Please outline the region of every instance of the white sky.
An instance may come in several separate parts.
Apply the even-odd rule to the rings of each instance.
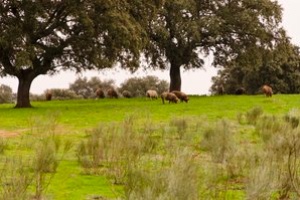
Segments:
[[[117,86],[118,86],[127,79],[133,77],[139,77],[149,75],[153,75],[157,76],[161,79],[169,81],[169,71],[149,71],[145,72],[140,70],[133,74],[123,70],[104,70],[100,71],[90,71],[77,75],[73,72],[61,72],[58,74],[53,76],[49,76],[45,75],[37,77],[33,82],[31,86],[31,93],[38,94],[43,93],[46,89],[55,88],[68,88],[70,83],[72,83],[79,77],[91,77],[96,76],[103,80],[111,79],[115,80]],[[211,60],[208,59],[206,65],[204,69],[192,70],[187,71],[181,70],[182,84],[182,91],[183,91],[189,94],[209,94],[209,89],[211,85],[211,77],[215,75],[217,71],[214,67],[210,66]],[[279,4],[281,4],[283,8],[283,26],[287,31],[288,35],[292,38],[292,42],[300,47],[300,30],[298,21],[300,18],[300,0],[278,0]],[[9,85],[14,90],[12,91],[17,92],[18,80],[15,78],[6,77],[8,78],[0,78],[0,84]]]

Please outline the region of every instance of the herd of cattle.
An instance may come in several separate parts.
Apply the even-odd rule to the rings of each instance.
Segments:
[[[160,95],[163,104],[167,101],[170,103],[176,103],[179,101],[188,103],[189,99],[188,95],[183,92],[174,90],[176,91],[168,92],[164,92]],[[119,98],[119,94],[115,89],[111,88],[107,90],[105,95],[105,91],[100,88],[96,90],[95,94],[97,98],[106,98],[104,97],[113,98]],[[272,97],[273,93],[273,91],[271,87],[267,85],[263,85],[261,88],[262,92],[267,96],[265,97]],[[150,99],[158,99],[159,96],[156,90],[151,89],[146,92],[146,97]],[[131,93],[127,90],[125,90],[120,94],[125,98],[130,98],[132,97]],[[240,95],[245,93],[245,89],[243,88],[238,88],[235,93],[235,94]],[[47,91],[46,94],[46,100],[51,100],[52,96],[52,95],[51,91]]]
[[[177,103],[178,101],[185,102],[187,103],[189,100],[188,96],[183,92],[179,91],[174,91],[170,92],[164,92],[160,95],[162,100],[163,105],[165,103],[165,99],[167,101],[169,101],[169,103]],[[158,94],[156,90],[148,90],[146,93],[146,97],[150,99],[158,99]]]
[[[178,101],[185,102],[187,103],[189,100],[188,96],[183,92],[179,91],[173,91],[171,92],[163,92],[160,96],[162,100],[162,103],[166,103],[164,102],[167,101],[170,103],[177,103]],[[159,96],[156,90],[150,89],[151,90],[147,90],[146,95],[147,98],[152,99],[158,99]],[[118,92],[114,89],[111,88],[106,91],[106,96],[109,98],[118,98],[119,96]],[[102,89],[98,89],[97,88],[96,93],[97,98],[105,98],[105,93]],[[132,96],[130,92],[126,90],[125,89],[122,93],[122,96],[126,98],[131,98]]]

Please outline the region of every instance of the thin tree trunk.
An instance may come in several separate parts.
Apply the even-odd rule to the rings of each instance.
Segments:
[[[172,64],[171,62],[170,75],[170,86],[169,90],[172,91],[176,90],[181,91],[181,81],[180,66],[175,64]]]
[[[19,83],[18,87],[17,96],[17,102],[15,108],[27,108],[32,107],[30,103],[30,99],[29,97],[30,93],[30,89],[32,81],[33,81],[34,77],[32,76],[28,73],[24,73],[22,76],[18,76]]]

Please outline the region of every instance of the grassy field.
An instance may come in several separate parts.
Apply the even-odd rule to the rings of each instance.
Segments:
[[[173,153],[178,150],[176,145],[180,146],[180,151],[187,148],[194,161],[209,163],[196,170],[198,175],[209,179],[197,185],[198,194],[189,199],[243,199],[260,192],[249,192],[250,184],[246,185],[245,180],[248,175],[255,172],[244,171],[236,166],[241,160],[230,162],[224,153],[232,151],[226,149],[232,141],[228,140],[224,149],[216,150],[210,145],[219,146],[210,139],[205,140],[202,138],[210,138],[209,134],[219,133],[226,130],[235,132],[234,137],[224,135],[226,140],[231,138],[239,147],[236,149],[244,151],[242,156],[247,156],[249,152],[245,152],[249,146],[255,146],[254,149],[263,149],[266,134],[261,137],[257,133],[256,128],[263,131],[264,127],[250,120],[251,115],[255,116],[256,111],[262,116],[275,116],[281,119],[289,113],[294,112],[297,118],[300,105],[300,95],[276,95],[269,99],[262,95],[250,96],[228,96],[192,96],[189,103],[167,104],[162,104],[161,100],[150,100],[143,98],[121,99],[80,100],[32,102],[33,108],[27,109],[14,109],[12,104],[6,104],[0,105],[0,135],[3,139],[0,146],[3,150],[1,156],[2,166],[1,184],[5,184],[16,172],[10,169],[7,160],[15,157],[22,161],[27,160],[31,157],[38,158],[44,148],[45,150],[50,141],[43,139],[55,135],[54,144],[61,147],[44,154],[55,156],[55,170],[39,170],[36,166],[31,169],[25,196],[36,194],[38,185],[42,185],[39,190],[44,199],[67,199],[78,200],[85,199],[112,198],[137,199],[145,194],[145,191],[133,191],[134,186],[138,181],[128,181],[135,178],[127,176],[133,167],[137,170],[153,172],[159,170],[154,165],[172,168],[181,157],[174,157]],[[101,156],[103,163],[87,167],[86,160],[78,162],[78,146],[88,144],[84,148],[88,149],[89,140],[93,135],[93,131],[100,127],[106,127],[95,133],[103,138],[108,137],[106,132],[111,132],[121,141],[115,141],[113,148],[118,149],[123,145],[131,151],[132,145],[136,150],[132,155],[124,153],[122,148],[113,158],[105,159]],[[143,151],[135,145],[125,143],[127,138],[138,143],[150,141],[151,145],[141,147]],[[216,167],[220,174],[217,178],[213,178],[213,173],[207,169],[209,164],[209,168]],[[8,194],[9,189],[3,187],[1,191],[2,197]],[[127,128],[132,132],[125,140],[121,134],[126,133]],[[271,195],[276,199],[280,192],[274,189]],[[122,164],[118,163],[113,166],[116,161],[117,155],[122,158]],[[216,153],[219,157],[221,152],[221,161],[214,161]],[[186,180],[178,175],[179,171],[174,171],[184,184]],[[298,192],[295,188],[288,191],[293,195]],[[98,153],[91,155],[93,163],[97,160],[94,156]],[[10,175],[3,175],[7,167]],[[177,195],[178,199],[183,199],[187,196]],[[158,158],[167,156],[169,160],[159,159]],[[127,155],[126,159],[122,157],[121,152]],[[193,191],[182,191],[184,195]],[[71,146],[64,152],[64,146]],[[240,155],[230,154],[230,158]],[[140,164],[132,166],[131,162]],[[112,151],[103,155],[111,155]],[[185,155],[186,163],[189,157]],[[136,151],[141,152],[138,157]],[[98,142],[95,148],[99,148]],[[148,198],[143,199],[151,199],[148,193]],[[148,139],[143,137],[149,135]],[[105,144],[101,144],[103,149]],[[126,163],[127,158],[130,162]]]

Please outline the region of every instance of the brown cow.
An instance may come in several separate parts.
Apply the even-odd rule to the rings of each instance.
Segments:
[[[164,104],[166,99],[167,101],[168,99],[169,103],[173,102],[171,103],[177,103],[179,100],[175,94],[173,93],[167,92],[163,92],[161,95],[162,103]]]
[[[107,96],[110,98],[118,98],[118,94],[116,90],[112,88],[111,88],[107,90]]]
[[[105,98],[105,96],[104,91],[100,88],[98,88],[95,93],[96,93],[96,97],[99,98]]]
[[[273,92],[271,87],[267,85],[263,85],[261,89],[262,89],[262,91],[266,96],[267,97],[272,97]]]
[[[47,90],[45,93],[46,99],[47,101],[51,101],[52,97],[52,93],[51,90]]]
[[[188,96],[184,93],[180,91],[174,90],[176,91],[172,91],[172,93],[176,95],[178,99],[182,100],[181,101],[181,102],[185,101],[187,103],[189,100]]]

